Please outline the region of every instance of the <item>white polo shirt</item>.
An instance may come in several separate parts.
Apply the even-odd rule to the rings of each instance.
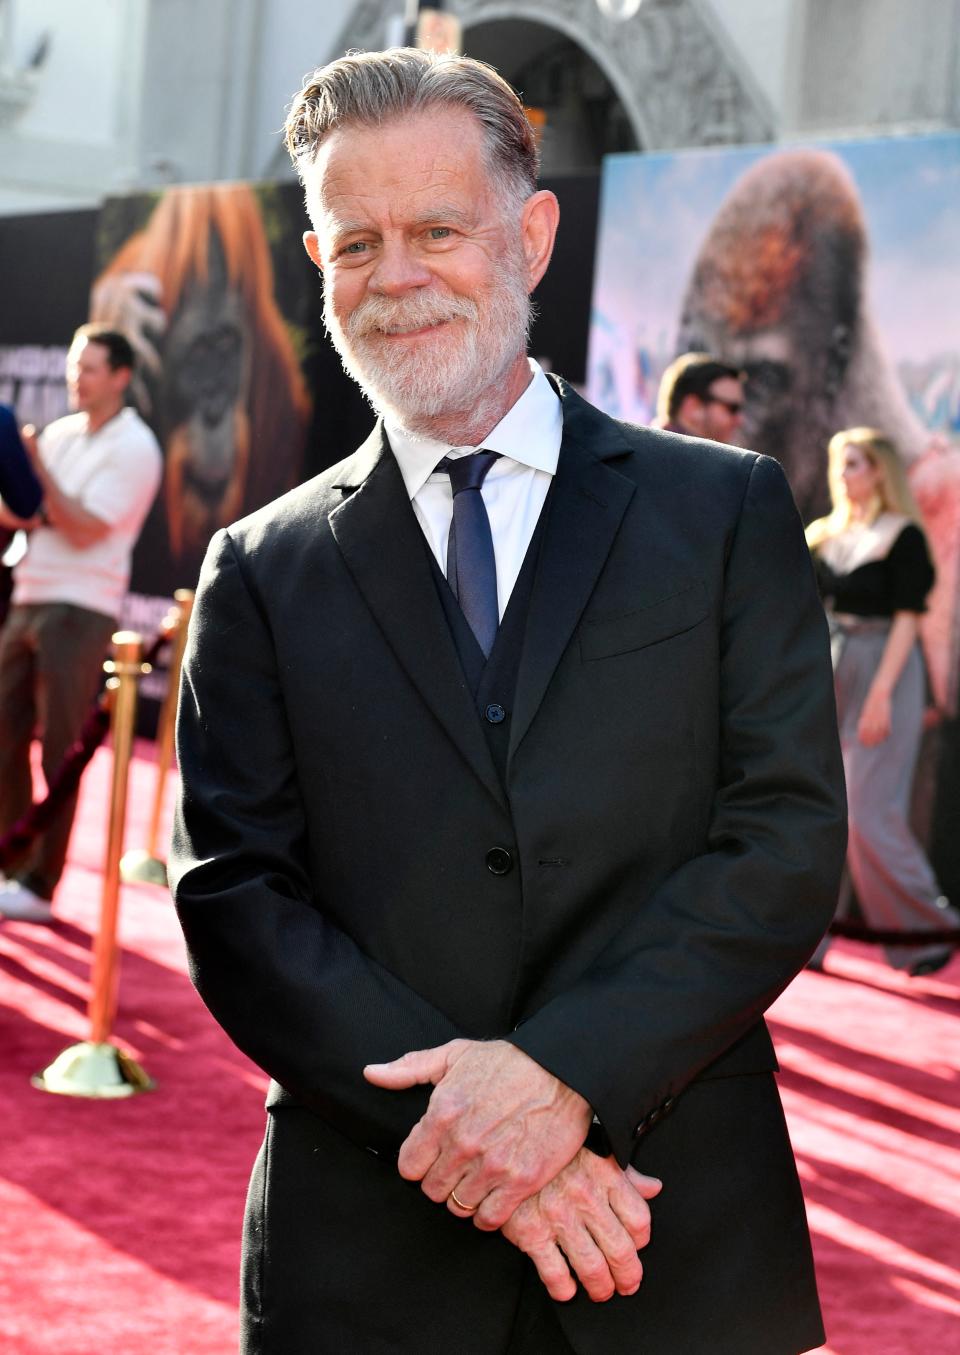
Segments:
[[[87,547],[73,547],[55,527],[41,526],[31,532],[27,552],[16,568],[13,605],[69,603],[112,617],[118,616],[128,586],[133,548],[160,484],[163,457],[153,433],[134,410],[126,407],[94,433],[87,433],[87,415],[78,412],[51,423],[38,437],[42,461],[61,491],[78,500],[84,509],[111,526],[111,532]]]

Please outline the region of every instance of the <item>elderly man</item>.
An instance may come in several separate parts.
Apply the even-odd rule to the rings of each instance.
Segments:
[[[202,575],[184,672],[179,731],[183,784],[171,871],[199,992],[239,1046],[272,1075],[265,1142],[253,1173],[245,1226],[243,1350],[277,1355],[466,1355],[710,1351],[717,1355],[789,1355],[823,1340],[802,1202],[772,1071],[776,1062],[761,1014],[808,957],[831,916],[844,846],[842,793],[825,626],[794,505],[779,467],[762,457],[614,423],[526,360],[529,296],[546,269],[558,220],[554,196],[536,189],[536,142],[515,94],[488,66],[404,50],[346,57],[314,73],[295,101],[286,128],[313,225],[304,242],[323,275],[327,326],[345,364],[381,415],[369,441],[340,464],[214,539]]]
[[[722,443],[736,443],[743,420],[744,393],[741,372],[705,353],[685,353],[674,360],[665,370],[659,386],[657,406],[658,425],[669,431],[708,439]]]

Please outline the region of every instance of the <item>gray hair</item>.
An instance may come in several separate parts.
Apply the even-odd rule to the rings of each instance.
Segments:
[[[448,54],[434,54],[411,48],[395,48],[382,52],[352,52],[312,72],[293,101],[285,125],[285,144],[303,182],[305,168],[313,162],[322,141],[332,130],[345,125],[375,126],[435,106],[463,107],[477,118],[483,135],[486,164],[504,207],[518,210],[537,187],[538,151],[534,132],[515,91],[490,65],[470,58]]]

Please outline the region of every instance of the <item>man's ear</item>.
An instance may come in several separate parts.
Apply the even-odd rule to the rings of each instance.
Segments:
[[[703,417],[706,405],[702,398],[690,392],[685,396],[677,408],[671,421],[680,425],[694,434],[699,434],[703,426]]]
[[[524,205],[521,220],[521,239],[528,270],[528,289],[531,293],[542,278],[550,261],[559,221],[559,206],[556,196],[548,190],[541,190],[531,196]]]
[[[306,231],[303,235],[303,242],[307,253],[315,265],[322,271],[324,266],[319,244],[319,237],[315,231]]]

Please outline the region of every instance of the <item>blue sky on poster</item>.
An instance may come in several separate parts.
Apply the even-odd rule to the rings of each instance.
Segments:
[[[740,175],[756,160],[786,147],[761,147],[610,156],[604,164],[594,296],[589,385],[591,397],[623,416],[642,417],[643,409],[631,408],[624,391],[634,384],[638,361],[652,383],[674,352],[676,322],[691,266],[717,208]],[[960,364],[960,136],[946,135],[813,143],[837,153],[851,170],[861,194],[869,232],[868,293],[885,343],[896,364]],[[612,357],[619,397],[600,376],[599,365]]]

